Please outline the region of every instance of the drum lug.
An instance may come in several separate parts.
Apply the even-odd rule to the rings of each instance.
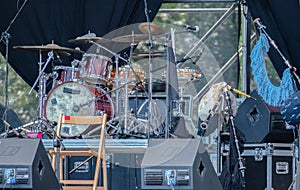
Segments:
[[[96,115],[100,116],[104,115],[105,111],[99,110],[97,110],[96,113]]]

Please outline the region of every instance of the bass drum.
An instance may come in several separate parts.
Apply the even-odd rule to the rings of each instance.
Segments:
[[[106,113],[109,119],[114,117],[114,105],[112,100],[110,96],[106,92],[106,91],[100,88],[95,88],[87,86],[82,85],[78,83],[72,82],[67,82],[58,86],[50,91],[46,102],[45,111],[45,115],[48,120],[53,121],[57,121],[60,113],[65,115],[86,116],[101,115],[102,113]],[[85,125],[81,125],[63,124],[61,130],[61,136],[66,137],[76,137],[86,133],[87,130],[93,130],[93,126]]]

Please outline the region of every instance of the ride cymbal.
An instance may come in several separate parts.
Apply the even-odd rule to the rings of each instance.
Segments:
[[[73,53],[84,53],[83,51],[75,49],[64,47],[62,47],[56,44],[46,44],[48,45],[43,46],[45,45],[28,46],[15,46],[12,48],[16,49],[20,49],[32,51],[40,51],[45,52],[54,51],[56,53],[66,54]]]
[[[126,35],[117,37],[112,39],[112,41],[117,42],[139,42],[145,40],[146,40],[150,37],[148,35],[144,34],[133,34],[129,35]]]

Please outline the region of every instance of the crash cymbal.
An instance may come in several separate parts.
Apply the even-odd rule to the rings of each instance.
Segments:
[[[100,37],[97,37],[96,34],[92,33],[89,33],[83,36],[80,36],[74,39],[69,40],[68,42],[71,43],[83,44],[92,42],[103,43],[109,42],[111,40]]]
[[[75,49],[64,47],[62,47],[56,44],[48,44],[46,45],[28,46],[15,46],[12,48],[16,49],[20,49],[32,51],[40,51],[45,52],[53,51],[57,53],[65,54],[74,53],[84,53],[83,51]]]
[[[139,53],[133,54],[132,58],[133,57],[134,58],[138,58],[142,59],[143,58],[147,58],[149,57],[149,53],[147,52],[141,52],[143,53]],[[164,52],[152,52],[151,55],[152,58],[158,57],[162,57],[166,55],[165,54]]]
[[[159,26],[153,23],[150,23],[150,28],[152,35],[159,35],[164,34],[164,30]],[[144,23],[139,24],[138,29],[139,27],[139,30],[145,34],[149,34],[148,29],[148,23],[146,22]]]
[[[148,35],[144,34],[133,34],[129,35],[126,35],[117,37],[112,39],[112,41],[119,42],[139,42],[145,40],[146,40],[150,37]]]

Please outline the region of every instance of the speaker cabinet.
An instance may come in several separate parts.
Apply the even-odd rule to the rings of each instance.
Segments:
[[[149,147],[146,151],[142,162],[141,171],[142,189],[169,189],[192,190],[196,189],[198,190],[215,189],[213,190],[223,189],[204,146],[200,141],[201,140],[191,139],[151,139],[149,143]]]
[[[55,190],[59,189],[59,184],[54,172],[52,169],[49,158],[40,139],[21,139],[9,138],[7,139],[0,139],[0,189],[24,189],[41,190],[39,189],[48,190]]]
[[[280,113],[280,107],[277,107],[266,104],[262,99],[262,97],[258,95],[257,91],[252,91],[251,96],[255,98],[255,100],[251,99],[247,99],[239,106],[237,114],[235,120],[236,127],[242,132],[243,132],[246,138],[246,142],[253,143],[269,142],[286,143],[290,143],[294,141],[294,131],[286,129],[285,123]]]

